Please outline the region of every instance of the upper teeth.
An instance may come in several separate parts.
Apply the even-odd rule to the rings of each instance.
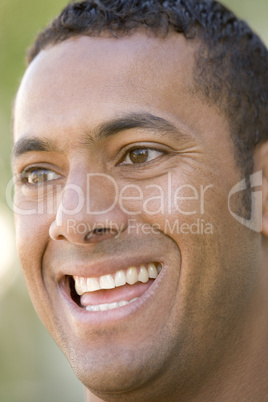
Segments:
[[[128,284],[132,285],[139,281],[145,283],[151,278],[156,279],[162,267],[160,263],[156,264],[152,262],[145,265],[140,265],[138,268],[134,266],[130,267],[126,270],[120,270],[113,274],[104,275],[99,277],[91,277],[89,278],[74,276],[75,286],[76,291],[81,297],[84,293],[96,291],[102,289],[111,289]]]

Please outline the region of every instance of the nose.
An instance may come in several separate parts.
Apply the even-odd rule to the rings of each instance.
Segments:
[[[90,180],[81,180],[82,185],[68,183],[65,187],[61,195],[55,218],[51,224],[49,230],[50,238],[54,240],[65,240],[71,243],[82,245],[100,242],[109,238],[117,237],[127,229],[128,221],[128,217],[121,209],[118,203],[117,197],[118,193],[115,181],[109,175],[96,175]]]

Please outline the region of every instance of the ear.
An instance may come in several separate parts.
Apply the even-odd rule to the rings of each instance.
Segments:
[[[264,236],[268,237],[268,142],[265,142],[257,147],[254,156],[254,169],[257,173],[257,171],[262,170],[263,177],[262,178],[262,210],[263,208],[262,215],[262,232]]]

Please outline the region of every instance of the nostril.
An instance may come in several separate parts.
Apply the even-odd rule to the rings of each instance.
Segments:
[[[106,228],[97,228],[93,230],[93,234],[100,235],[101,235],[106,233],[110,230]]]
[[[85,237],[85,241],[92,241],[96,240],[96,238],[103,236],[108,237],[115,236],[117,232],[115,230],[108,228],[95,228],[95,229],[89,232]]]

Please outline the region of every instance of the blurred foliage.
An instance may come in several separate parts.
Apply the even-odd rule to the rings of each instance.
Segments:
[[[20,273],[16,280],[5,296],[0,302],[0,400],[4,402],[39,402],[82,401],[82,389],[61,353],[37,319],[28,297],[25,285]],[[24,71],[25,50],[33,41],[37,32],[41,30],[66,4],[66,0],[0,0],[0,204],[4,202],[4,192],[6,184],[11,176],[10,169],[11,134],[10,125],[12,104],[19,83]],[[230,8],[242,18],[247,20],[252,27],[264,40],[268,45],[268,0],[223,0],[224,4]]]

